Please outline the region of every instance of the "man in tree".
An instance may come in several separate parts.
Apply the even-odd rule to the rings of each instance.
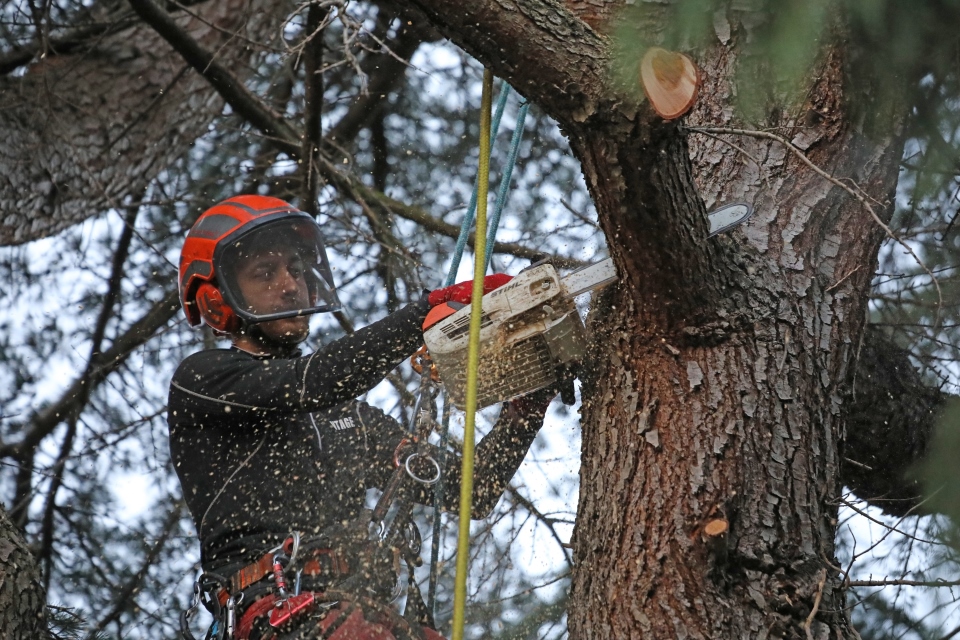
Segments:
[[[296,637],[352,638],[439,637],[434,631],[418,629],[428,618],[421,615],[412,625],[392,613],[387,604],[395,594],[398,557],[409,550],[371,542],[364,507],[366,489],[385,486],[394,470],[416,450],[423,464],[430,454],[412,443],[402,426],[379,410],[354,398],[372,388],[422,343],[421,328],[431,307],[447,301],[469,302],[472,282],[434,291],[380,321],[305,356],[298,349],[309,333],[308,314],[337,311],[339,302],[318,226],[313,218],[277,198],[238,195],[209,209],[194,223],[181,252],[179,293],[190,324],[205,323],[231,339],[232,348],[203,351],[186,358],[172,377],[168,407],[171,454],[200,538],[208,603],[230,632],[236,620],[236,638],[254,640],[296,630]],[[479,443],[474,517],[491,511],[541,427],[545,410],[556,390],[542,390],[509,404],[497,426]],[[499,273],[484,280],[487,292],[510,278]],[[408,490],[407,499],[425,500],[424,487]],[[458,482],[458,464],[445,471],[451,482]]]

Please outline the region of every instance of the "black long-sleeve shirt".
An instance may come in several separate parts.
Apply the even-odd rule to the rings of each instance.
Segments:
[[[353,399],[373,386],[419,346],[426,303],[417,303],[305,357],[258,357],[236,349],[203,351],[185,358],[174,375],[169,394],[168,417],[172,458],[200,538],[203,564],[209,570],[249,563],[295,531],[311,536],[355,520],[364,506],[366,488],[383,487],[393,470],[393,453],[406,432],[397,422],[374,407]],[[491,510],[518,467],[542,423],[542,416],[511,415],[500,422],[477,447],[475,515]],[[452,460],[445,470],[450,485],[459,483],[459,460]],[[448,508],[456,505],[457,491],[449,491]]]

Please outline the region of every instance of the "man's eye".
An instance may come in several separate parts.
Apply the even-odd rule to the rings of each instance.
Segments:
[[[263,280],[268,280],[272,279],[272,270],[268,269],[259,269],[255,271],[254,276],[256,279]]]

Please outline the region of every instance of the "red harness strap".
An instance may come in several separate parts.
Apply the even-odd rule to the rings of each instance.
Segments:
[[[275,604],[276,598],[273,594],[269,594],[253,603],[249,606],[237,625],[236,634],[237,640],[247,640],[252,629],[253,624],[256,619],[271,610]]]
[[[228,587],[220,590],[217,595],[219,601],[224,607],[231,594],[237,594],[264,578],[273,574],[274,553],[267,553],[258,560],[243,568],[228,579]],[[302,564],[302,575],[309,576],[319,576],[328,575],[335,578],[347,576],[350,572],[348,564],[345,559],[331,549],[315,549],[309,551],[311,558]],[[329,560],[329,567],[324,566],[323,559]]]
[[[333,640],[445,640],[439,633],[427,627],[412,627],[387,605],[379,604],[367,598],[332,591],[325,593],[306,592],[300,596],[308,596],[311,603],[307,606],[302,606],[279,624],[284,624],[297,614],[311,610],[317,603],[330,602],[332,606],[327,615],[317,621],[316,632],[320,635],[308,636]],[[276,608],[277,597],[271,594],[253,603],[244,614],[237,627],[236,640],[248,640],[256,619],[272,611],[282,610],[286,605]],[[291,610],[298,605],[291,603]]]

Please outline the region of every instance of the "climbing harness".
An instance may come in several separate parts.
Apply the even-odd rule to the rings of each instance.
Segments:
[[[344,619],[358,609],[370,613],[374,619],[392,619],[392,633],[400,640],[420,637],[414,626],[431,622],[423,617],[423,606],[408,606],[412,616],[402,618],[393,613],[389,605],[363,595],[361,584],[351,584],[350,579],[362,573],[363,559],[376,553],[378,549],[360,550],[350,564],[329,546],[329,538],[323,536],[301,543],[300,533],[293,532],[282,544],[267,552],[258,560],[242,568],[229,578],[210,573],[201,574],[194,586],[194,597],[190,608],[181,614],[181,637],[185,640],[196,640],[188,625],[202,603],[215,619],[203,639],[208,640],[247,640],[255,628],[259,628],[262,638],[272,637],[268,633],[280,633],[292,622],[311,614],[319,620],[329,612],[339,607],[344,608]],[[344,620],[323,626],[331,635]],[[303,589],[303,577],[313,579],[307,589]],[[410,597],[418,593],[414,582]],[[238,619],[238,612],[247,604],[246,608]]]

